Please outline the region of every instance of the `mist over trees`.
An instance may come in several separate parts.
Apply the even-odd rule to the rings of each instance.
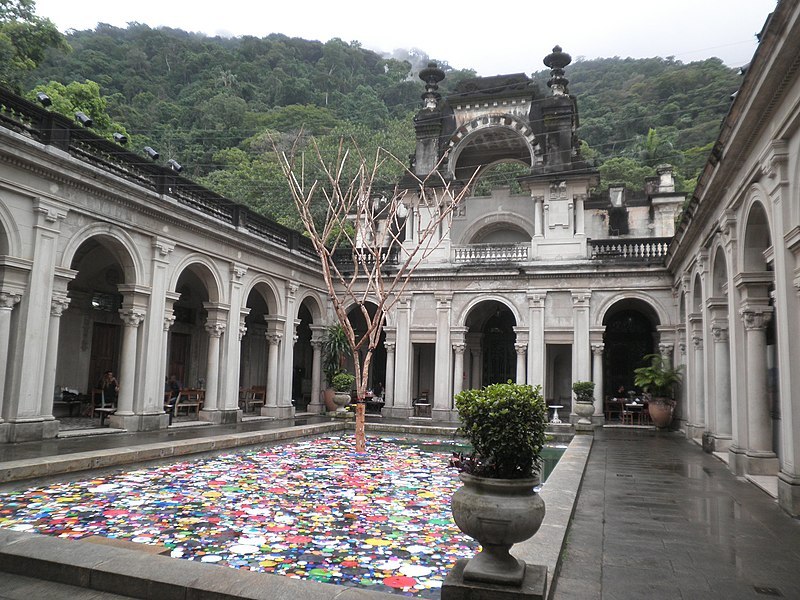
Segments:
[[[67,91],[91,91],[91,106],[105,115],[90,115],[108,131],[111,126],[126,129],[134,152],[149,144],[159,151],[163,159],[175,158],[189,177],[290,227],[301,226],[269,141],[293,143],[296,138],[314,136],[322,146],[335,146],[341,136],[353,137],[365,152],[380,146],[403,158],[414,150],[413,114],[420,108],[423,85],[415,74],[432,59],[422,49],[396,50],[387,57],[361,47],[359,43],[333,39],[324,43],[280,35],[223,38],[130,22],[125,29],[100,23],[94,30],[67,32],[68,53],[61,44],[43,45],[40,59],[13,73],[22,90],[33,99],[35,90],[56,91],[66,107],[76,105]],[[675,165],[679,184],[689,192],[706,159],[741,76],[716,58],[686,64],[669,58],[577,60],[566,69],[570,92],[577,96],[580,119],[579,132],[585,154],[599,164],[603,186],[620,181],[638,189],[659,163]],[[433,58],[448,74],[438,90],[445,95],[461,81],[476,76],[473,70],[454,70],[442,58]],[[549,71],[542,69],[531,74],[545,92]],[[500,170],[496,182],[501,184],[513,179],[514,169]],[[0,20],[0,52],[4,24]]]

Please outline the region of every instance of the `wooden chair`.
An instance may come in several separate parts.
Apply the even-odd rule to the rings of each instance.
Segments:
[[[93,418],[98,414],[100,418],[100,425],[102,426],[106,417],[112,414],[116,411],[116,403],[112,402],[106,402],[104,398],[103,390],[99,388],[95,388],[91,390],[90,407],[90,417]]]
[[[239,404],[243,411],[244,412],[255,412],[256,407],[262,407],[265,403],[265,391],[255,388],[249,388],[247,389],[240,390]]]
[[[193,407],[198,418],[199,418],[199,412],[202,407],[204,396],[204,390],[190,389],[182,389],[173,405],[173,415],[178,417],[179,410],[185,408],[186,410],[186,415],[189,416],[190,411]]]

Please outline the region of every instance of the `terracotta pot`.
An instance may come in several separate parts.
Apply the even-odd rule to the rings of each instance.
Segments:
[[[334,401],[335,391],[330,387],[323,390],[323,401],[327,411],[332,412],[336,410],[337,406]]]
[[[462,473],[460,477],[465,486],[456,491],[452,498],[451,507],[456,525],[466,534],[479,542],[483,549],[466,564],[463,574],[464,579],[506,585],[520,585],[525,575],[525,562],[513,557],[509,551],[512,545],[528,539],[539,530],[545,514],[545,503],[533,489],[539,482],[539,478],[523,479],[496,479],[477,477]]]
[[[666,428],[671,424],[673,416],[673,402],[667,398],[653,397],[648,403],[648,411],[651,419],[656,427],[661,428]]]

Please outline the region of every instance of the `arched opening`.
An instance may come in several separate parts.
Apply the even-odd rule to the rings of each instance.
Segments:
[[[168,377],[175,376],[181,387],[188,388],[205,389],[207,366],[208,340],[209,335],[205,329],[208,316],[206,305],[210,300],[209,286],[206,280],[211,276],[205,265],[193,264],[184,269],[177,280],[175,291],[179,296],[173,306],[174,322],[170,330],[167,355],[168,359],[167,368]]]
[[[264,283],[259,283],[249,292],[245,307],[250,310],[245,319],[246,331],[240,342],[240,367],[239,382],[240,388],[253,390],[263,395],[266,394],[268,375],[268,358],[269,348],[268,335],[276,332],[277,323],[269,323],[271,313],[269,306],[274,304],[272,290]]]
[[[385,382],[386,368],[385,332],[381,331],[378,343],[373,352],[366,389],[370,391],[379,385],[382,389]],[[348,318],[355,331],[355,336],[357,340],[366,334],[367,328],[367,324],[363,314],[358,306],[353,306],[348,311]],[[366,308],[371,320],[374,319],[378,306],[371,302],[364,302]],[[359,359],[362,365],[366,354],[366,347],[359,349]],[[348,360],[348,369],[353,369],[352,359]]]
[[[302,303],[299,308],[297,317],[299,321],[296,328],[297,338],[293,347],[293,365],[291,397],[297,412],[304,412],[311,401],[313,350],[311,343],[313,318],[310,310],[306,303]]]
[[[516,353],[514,347],[516,339],[514,328],[517,324],[514,314],[505,304],[496,300],[488,300],[475,305],[469,313],[465,323],[468,329],[466,336],[469,365],[465,364],[465,368],[469,374],[468,381],[470,388],[477,388],[496,383],[516,380]]]
[[[643,356],[654,353],[657,336],[656,328],[659,323],[657,315],[650,305],[638,299],[627,299],[618,302],[611,307],[606,314],[603,321],[605,328],[603,339],[604,349],[603,379],[604,383],[603,397],[617,396],[621,387],[626,392],[634,389],[634,370],[643,365]]]
[[[127,378],[126,384],[132,384],[134,373],[119,373],[121,359],[122,323],[119,313],[124,298],[119,286],[129,283],[124,264],[131,264],[124,248],[112,237],[96,236],[86,240],[79,246],[72,259],[70,266],[78,275],[66,286],[71,303],[60,319],[59,348],[55,383],[57,389],[64,387],[88,394],[96,387],[103,373],[110,370],[119,378]]]

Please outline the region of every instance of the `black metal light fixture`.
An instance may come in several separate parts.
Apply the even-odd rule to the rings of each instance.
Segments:
[[[52,101],[50,97],[46,93],[42,92],[38,92],[36,95],[37,101],[45,107],[48,107],[52,105]]]
[[[122,133],[116,132],[114,134],[113,132],[113,137],[114,141],[121,145],[125,145],[128,141],[128,137]]]
[[[183,168],[178,162],[173,159],[168,159],[167,163],[172,170],[177,173],[181,172]]]
[[[75,116],[76,120],[81,123],[85,127],[92,127],[93,123],[92,119],[82,111],[76,111]]]
[[[160,156],[160,155],[156,150],[149,146],[145,146],[143,150],[153,161],[157,160]]]

